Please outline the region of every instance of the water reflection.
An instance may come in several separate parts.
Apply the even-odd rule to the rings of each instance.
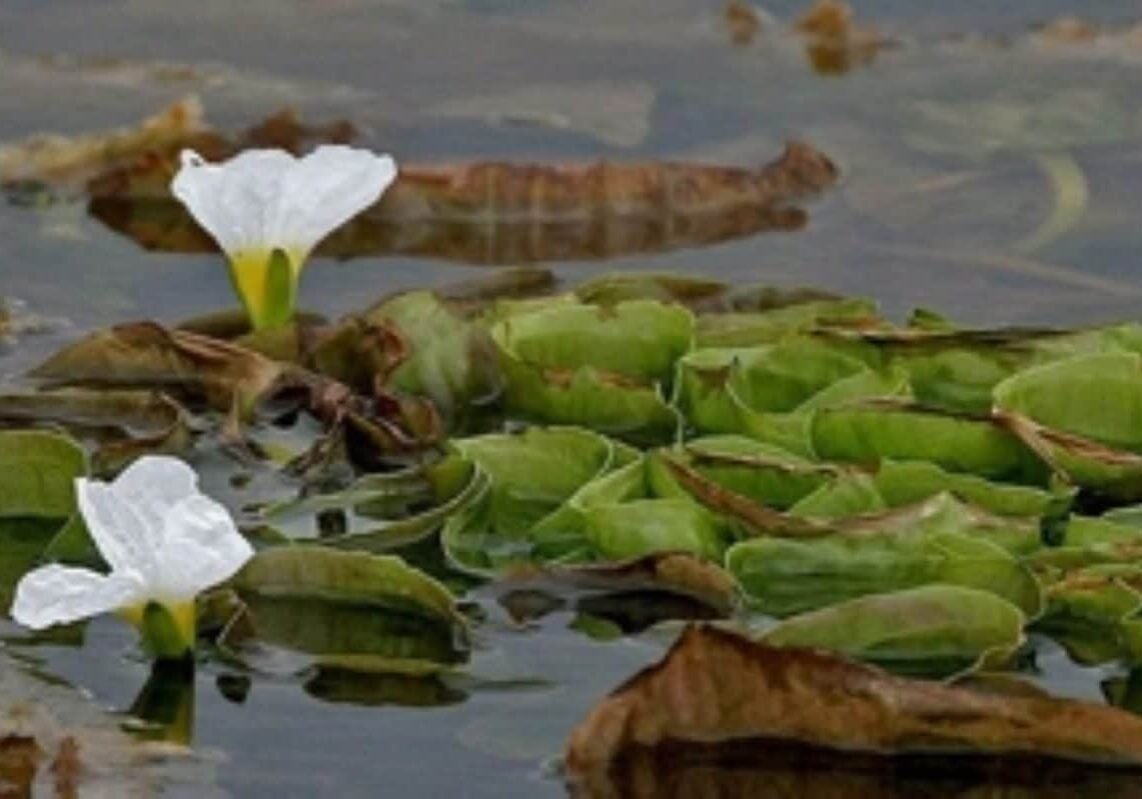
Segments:
[[[192,659],[176,660],[158,660],[153,663],[148,679],[131,705],[128,713],[143,724],[134,731],[145,740],[158,740],[190,746],[193,742],[195,711],[195,667]]]
[[[1080,796],[1120,799],[1139,796],[1137,772],[1098,771],[1087,766],[1031,758],[995,760],[950,756],[884,758],[773,742],[764,743],[764,759],[758,759],[759,742],[752,742],[735,751],[720,746],[717,752],[699,745],[667,747],[632,752],[609,771],[568,787],[570,794],[578,799],[631,799],[673,797],[691,799],[739,797],[783,797],[790,799],[1067,799]]]

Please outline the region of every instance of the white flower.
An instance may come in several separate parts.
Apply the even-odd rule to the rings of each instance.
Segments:
[[[208,164],[194,151],[186,150],[181,153],[181,167],[170,189],[229,256],[234,284],[256,328],[288,322],[301,269],[308,255],[321,239],[378,200],[398,175],[392,157],[339,145],[326,145],[299,159],[282,150],[249,150],[222,164]],[[274,254],[279,251],[284,255],[281,275],[274,277]]]
[[[183,462],[172,457],[146,456],[136,461],[111,484],[82,478],[75,480],[79,510],[95,543],[111,570],[109,575],[53,563],[27,573],[18,584],[10,614],[17,622],[34,630],[114,611],[141,627],[147,640],[145,625],[154,605],[166,610],[178,633],[173,650],[158,655],[180,654],[193,646],[196,594],[233,576],[254,554],[223,505],[197,491],[197,474]]]

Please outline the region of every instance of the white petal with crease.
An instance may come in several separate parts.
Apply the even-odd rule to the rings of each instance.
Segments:
[[[325,145],[300,160],[281,150],[249,150],[220,165],[206,162],[190,149],[182,153],[182,167],[171,183],[172,193],[184,203],[199,224],[230,254],[249,249],[297,249],[303,259],[320,240],[377,200],[397,176],[393,158],[341,145]]]
[[[113,571],[127,570],[146,575],[155,573],[157,565],[156,554],[159,544],[160,530],[148,528],[142,516],[124,502],[108,484],[79,477],[75,484],[78,505],[92,539],[103,557]]]
[[[179,600],[191,598],[202,590],[222,582],[237,572],[254,554],[252,547],[238,531],[228,511],[220,504],[205,495],[196,495],[183,500],[169,514],[163,529],[162,576],[158,587],[166,598]]]
[[[57,624],[73,622],[134,604],[142,599],[142,583],[129,573],[117,572],[107,576],[85,569],[68,567],[52,564],[37,569],[25,575],[18,585],[11,612],[14,621],[32,629],[41,629]]]

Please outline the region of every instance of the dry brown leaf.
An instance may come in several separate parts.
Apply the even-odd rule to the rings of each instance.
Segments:
[[[339,258],[396,253],[489,264],[512,264],[562,260],[591,260],[704,245],[773,230],[796,230],[806,225],[807,213],[792,204],[835,184],[838,168],[825,156],[807,144],[792,142],[779,159],[758,169],[674,162],[554,164],[487,162],[433,165],[403,164],[397,181],[379,202],[323,241],[316,252]],[[353,129],[345,122],[315,128],[303,125],[290,113],[281,114],[231,141],[212,131],[166,147],[146,150],[89,182],[89,212],[109,227],[128,236],[147,249],[208,253],[217,247],[168,192],[181,146],[196,146],[209,161],[227,157],[250,146],[274,145],[297,151],[310,143],[347,140]]]
[[[751,43],[763,27],[759,13],[747,0],[729,0],[724,11],[725,23],[732,44],[739,46],[745,46]]]
[[[707,626],[690,626],[660,662],[642,671],[601,702],[572,733],[566,749],[566,764],[572,778],[585,785],[606,784],[609,767],[629,753],[669,746],[725,746],[747,752],[752,762],[763,766],[774,742],[881,756],[924,755],[1038,758],[1142,769],[1142,719],[1115,708],[1063,699],[988,694],[943,684],[903,678],[820,651],[776,648]]]
[[[844,0],[816,0],[812,7],[794,24],[793,29],[804,36],[807,56],[815,71],[822,74],[842,74],[853,68],[870,64],[878,53],[892,43],[873,29],[856,25],[851,6]]]
[[[174,103],[141,123],[138,127],[71,137],[52,135],[38,135],[21,142],[0,147],[0,185],[29,181],[59,185],[80,186],[88,179],[117,166],[143,151],[162,150],[181,145],[204,131],[203,108],[196,97],[188,97]]]

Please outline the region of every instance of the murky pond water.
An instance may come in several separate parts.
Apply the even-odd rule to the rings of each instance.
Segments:
[[[613,269],[678,271],[743,282],[809,286],[875,298],[896,319],[915,306],[932,307],[966,323],[1067,325],[1136,318],[1140,298],[1137,187],[1142,174],[1142,43],[1088,48],[1045,43],[1028,34],[1034,25],[1068,12],[1108,25],[1134,23],[1138,4],[1124,0],[1007,3],[882,0],[857,3],[858,16],[900,43],[844,75],[822,76],[811,69],[799,42],[766,32],[748,46],[730,44],[720,1],[628,0],[588,3],[493,0],[311,0],[164,4],[129,0],[41,3],[11,0],[0,5],[0,139],[128,125],[188,92],[201,96],[209,119],[222,129],[241,129],[288,103],[313,120],[349,118],[363,131],[362,142],[415,163],[474,158],[557,160],[666,158],[756,165],[774,158],[788,137],[809,140],[840,163],[843,183],[811,206],[806,230],[734,239],[709,247],[549,265],[571,280]],[[553,764],[568,731],[598,697],[663,650],[658,637],[599,642],[568,628],[572,616],[558,613],[523,631],[495,618],[481,629],[473,664],[463,681],[393,678],[352,681],[332,675],[253,679],[210,661],[195,676],[193,742],[204,754],[211,790],[240,796],[369,795],[556,796],[565,792]],[[85,330],[130,319],[178,320],[230,305],[230,290],[217,256],[148,252],[89,217],[81,201],[0,206],[0,295],[22,299],[30,312],[68,322],[24,337],[0,357],[0,385],[16,382],[25,369]],[[438,258],[393,257],[313,262],[301,291],[305,306],[335,316],[394,290],[458,280],[476,268]],[[87,689],[101,705],[127,711],[149,676],[127,627],[103,621],[89,625],[82,646],[43,645],[23,650],[48,672]],[[1044,642],[1037,661],[1042,681],[1057,693],[1098,699],[1113,669],[1082,669]],[[767,8],[778,20],[795,18],[805,4],[784,0]]]

